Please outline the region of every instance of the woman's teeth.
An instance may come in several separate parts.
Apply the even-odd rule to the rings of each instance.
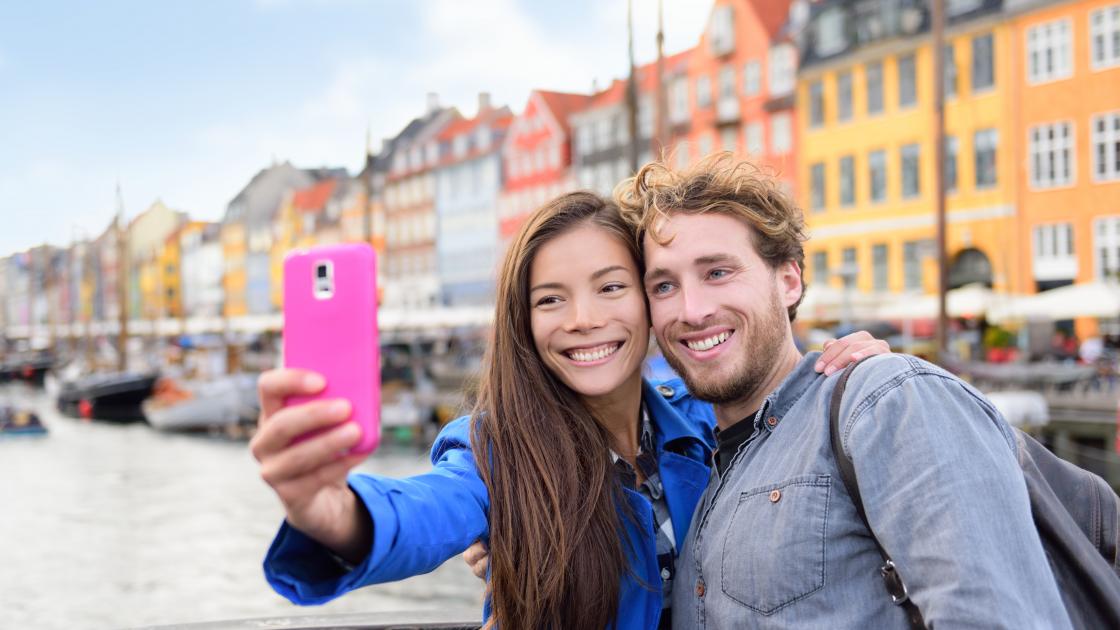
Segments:
[[[730,331],[725,331],[713,336],[701,340],[685,342],[688,347],[695,351],[706,351],[722,343],[728,339],[731,333]]]
[[[578,362],[593,362],[604,358],[614,353],[621,347],[621,343],[615,343],[588,349],[573,350],[566,353],[570,358]]]

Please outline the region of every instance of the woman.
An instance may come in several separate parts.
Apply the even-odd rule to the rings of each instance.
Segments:
[[[508,249],[498,282],[495,323],[475,414],[448,424],[432,448],[433,471],[406,479],[346,474],[362,457],[336,455],[357,441],[356,429],[341,422],[349,413],[345,403],[316,402],[283,409],[284,397],[321,390],[322,378],[292,370],[276,370],[261,377],[262,424],[251,445],[264,477],[283,502],[287,517],[265,561],[266,576],[276,590],[298,604],[322,603],[350,589],[430,571],[477,540],[488,540],[490,554],[489,620],[505,628],[657,628],[671,580],[676,547],[687,531],[695,504],[709,479],[714,420],[709,406],[692,399],[678,380],[654,387],[640,376],[649,341],[649,322],[642,290],[639,245],[614,204],[590,193],[571,193],[555,200],[533,214]],[[860,355],[884,351],[885,345],[864,334],[851,344],[834,344],[823,361],[838,368]],[[315,438],[291,445],[293,436],[334,425]],[[475,460],[470,445],[486,443],[488,457]]]

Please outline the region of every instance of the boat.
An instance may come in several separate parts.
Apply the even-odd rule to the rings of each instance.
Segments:
[[[140,404],[151,395],[158,374],[145,374],[126,372],[116,372],[90,375],[62,385],[57,398],[57,406],[60,412],[66,415],[90,420],[94,419],[116,422],[134,422],[146,420]]]
[[[47,373],[55,364],[54,358],[47,354],[10,359],[0,366],[0,382],[23,381],[35,386],[43,387],[44,379]]]
[[[154,386],[152,395],[141,406],[148,423],[157,429],[168,431],[193,431],[227,427],[255,422],[259,412],[257,400],[257,374],[236,374],[209,381],[188,381],[168,377],[160,378]]]
[[[47,434],[47,429],[40,420],[37,414],[29,411],[16,409],[5,405],[0,407],[0,438],[15,436],[41,436]]]

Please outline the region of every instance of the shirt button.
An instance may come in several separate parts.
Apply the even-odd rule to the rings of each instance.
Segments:
[[[772,428],[776,427],[778,423],[778,419],[773,416],[769,416],[766,421],[768,426]]]
[[[660,575],[663,580],[667,580],[671,577],[671,573],[669,569],[666,567],[667,568],[663,568]]]
[[[776,489],[769,492],[769,499],[772,503],[776,503],[780,500],[782,495],[780,490]]]
[[[704,597],[705,591],[705,585],[702,579],[698,580],[696,588],[696,595],[701,598]]]

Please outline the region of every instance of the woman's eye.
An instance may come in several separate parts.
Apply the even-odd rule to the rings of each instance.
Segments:
[[[547,296],[539,299],[536,303],[537,306],[544,306],[554,304],[559,302],[561,300],[556,296]]]
[[[606,285],[602,288],[602,292],[611,293],[619,291],[625,288],[625,285],[621,283],[611,283]]]

